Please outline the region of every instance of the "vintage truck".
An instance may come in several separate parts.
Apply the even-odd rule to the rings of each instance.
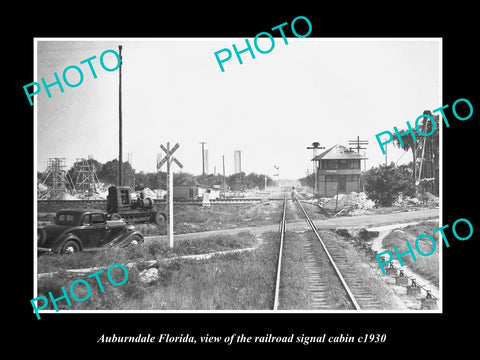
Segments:
[[[127,222],[151,222],[161,226],[165,225],[167,217],[166,213],[158,209],[155,205],[153,199],[140,195],[138,199],[131,200],[130,189],[128,186],[111,186],[108,188],[107,203],[107,209],[106,209],[109,219],[114,220],[123,219]]]

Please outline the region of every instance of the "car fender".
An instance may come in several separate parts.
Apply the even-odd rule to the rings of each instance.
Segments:
[[[79,245],[80,251],[84,250],[83,249],[82,243],[78,237],[70,233],[67,233],[60,237],[56,244],[52,249],[53,252],[60,252],[60,251],[63,246],[67,241],[72,240],[76,241]]]
[[[142,242],[144,241],[144,237],[142,233],[136,230],[132,231],[129,231],[121,234],[114,239],[105,246],[107,246],[111,247],[122,246],[128,245],[131,238],[135,235],[139,236],[141,238]]]

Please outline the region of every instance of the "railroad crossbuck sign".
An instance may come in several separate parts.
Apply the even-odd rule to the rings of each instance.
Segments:
[[[167,187],[167,208],[168,206],[167,233],[168,235],[170,248],[173,248],[173,171],[171,171],[171,165],[172,161],[176,163],[181,169],[183,166],[174,156],[173,158],[173,154],[180,146],[177,142],[171,150],[169,141],[166,148],[162,145],[159,147],[167,154],[157,165],[157,170],[159,170],[166,162],[167,166],[167,174],[168,178]]]
[[[164,165],[170,158],[170,160],[175,162],[180,168],[183,168],[183,166],[176,158],[172,156],[174,152],[178,149],[180,145],[178,143],[170,150],[168,150],[169,144],[168,142],[167,144],[167,148],[166,148],[162,145],[160,145],[160,148],[166,153],[166,157],[163,158],[157,165],[157,170],[159,170],[163,164]]]

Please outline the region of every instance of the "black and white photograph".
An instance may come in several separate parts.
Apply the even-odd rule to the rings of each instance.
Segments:
[[[444,30],[409,31],[319,31],[322,18],[308,12],[285,12],[249,22],[236,21],[234,29],[190,32],[178,37],[169,32],[100,31],[76,32],[35,31],[25,41],[32,57],[21,61],[29,67],[18,82],[19,106],[31,117],[32,139],[30,179],[32,212],[30,227],[23,230],[24,280],[27,292],[22,299],[22,321],[31,323],[30,333],[47,331],[59,340],[74,338],[89,346],[165,349],[290,347],[305,350],[345,348],[385,351],[387,346],[400,346],[409,335],[429,342],[461,335],[445,333],[459,313],[463,319],[468,308],[476,232],[474,169],[473,125],[478,115],[476,98],[462,68],[452,58],[471,64],[470,55],[460,53],[455,36]]]
[[[414,240],[440,227],[441,148],[438,121],[428,109],[436,109],[441,102],[441,39],[345,39],[271,38],[265,36],[252,44],[246,39],[46,39],[37,39],[37,76],[42,76],[36,101],[37,147],[37,235],[37,308],[42,311],[224,311],[441,311],[441,260],[438,234]],[[47,297],[49,291],[57,294],[62,285],[118,263],[126,267],[110,273],[129,277],[123,286],[107,283],[104,293],[96,282],[81,282],[70,288],[70,302]],[[220,68],[213,53],[223,48],[223,52],[236,54],[243,64],[233,57]],[[391,135],[391,142],[376,140],[377,133]],[[409,133],[405,119],[410,119],[416,130]],[[273,47],[267,55],[257,51]],[[415,121],[425,110],[430,114]],[[414,249],[408,254],[407,240]],[[62,74],[54,84],[54,73]]]

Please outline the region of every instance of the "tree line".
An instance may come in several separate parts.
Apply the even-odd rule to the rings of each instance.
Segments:
[[[274,182],[272,178],[263,174],[258,174],[253,172],[246,174],[243,172],[223,177],[223,175],[216,174],[196,175],[186,172],[174,172],[173,177],[173,181],[174,185],[202,185],[211,186],[216,185],[225,186],[233,190],[264,189],[265,185],[265,177],[267,180],[267,186],[272,186]],[[165,189],[168,181],[166,172],[152,172],[136,171],[129,162],[122,162],[122,175],[123,185],[130,186],[138,190],[145,188],[156,189]],[[94,169],[99,182],[116,185],[118,178],[118,160],[115,159],[102,163],[92,158],[87,160],[90,170]],[[74,184],[80,173],[83,161],[76,161],[68,171],[68,176]],[[52,181],[50,176],[45,184],[51,187]],[[43,177],[43,173],[36,173],[40,181]]]

